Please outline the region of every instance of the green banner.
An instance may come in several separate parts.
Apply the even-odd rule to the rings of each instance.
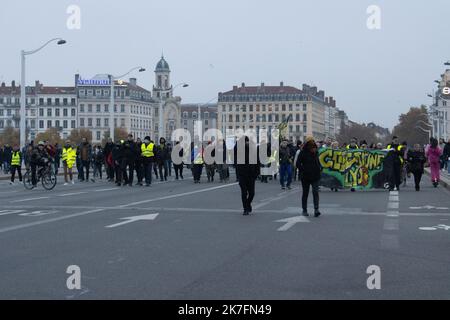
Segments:
[[[385,188],[386,179],[387,175],[383,163],[387,153],[386,151],[376,150],[368,150],[356,149],[352,150],[346,149],[339,149],[321,148],[319,151],[319,157],[320,163],[323,169],[321,180],[321,186],[340,189],[351,188],[358,190],[365,190],[375,188]]]

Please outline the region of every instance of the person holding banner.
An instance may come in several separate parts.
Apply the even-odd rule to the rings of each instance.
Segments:
[[[314,216],[318,218],[321,214],[319,210],[319,183],[321,176],[322,168],[320,164],[318,153],[318,148],[316,143],[312,137],[308,137],[304,146],[298,157],[297,165],[299,170],[302,183],[303,192],[302,197],[302,216],[309,216],[307,209],[308,198],[310,187],[312,188],[314,207]]]

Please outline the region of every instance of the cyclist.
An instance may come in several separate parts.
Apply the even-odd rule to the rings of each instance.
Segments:
[[[38,147],[35,147],[32,152],[30,164],[31,166],[32,182],[33,188],[37,187],[37,182],[36,171],[38,167],[41,168],[46,166],[50,161],[50,157],[48,153],[45,149],[45,144],[42,140],[38,143]]]

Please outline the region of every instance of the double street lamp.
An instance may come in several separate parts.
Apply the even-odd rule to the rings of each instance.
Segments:
[[[110,115],[109,125],[110,129],[110,137],[114,143],[115,137],[115,125],[114,121],[115,115],[115,80],[118,80],[137,70],[140,72],[145,72],[146,70],[145,68],[141,67],[135,67],[130,70],[126,73],[122,75],[118,76],[109,75],[110,85],[110,107],[109,111]]]
[[[26,141],[26,56],[36,53],[41,50],[48,45],[53,42],[57,42],[57,45],[62,45],[66,43],[65,39],[59,38],[55,38],[50,40],[37,49],[30,51],[21,50],[21,94],[20,117],[20,146],[24,148]]]

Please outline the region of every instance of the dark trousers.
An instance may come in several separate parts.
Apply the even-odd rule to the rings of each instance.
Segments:
[[[172,162],[171,160],[167,160],[168,170],[168,172],[169,176],[172,176]]]
[[[106,164],[106,170],[107,176],[109,180],[114,180],[115,172],[114,167],[111,165]]]
[[[183,164],[179,164],[181,165],[174,165],[174,172],[175,170],[176,179],[180,178],[179,177],[183,178]]]
[[[419,171],[417,172],[412,172],[414,177],[415,187],[416,189],[420,188],[420,184],[423,173]]]
[[[89,179],[90,163],[91,162],[82,160],[81,162],[80,171],[79,176],[81,176],[81,180],[83,180],[88,181]]]
[[[116,164],[114,167],[116,180],[115,181],[116,183],[121,184],[122,182],[122,169],[120,164]]]
[[[167,180],[168,174],[168,160],[165,160],[159,163],[158,162],[159,176],[162,181],[163,179],[166,180]],[[164,170],[164,177],[163,174],[163,168]]]
[[[194,181],[200,181],[201,176],[202,174],[203,164],[194,164],[192,168],[192,172],[194,179]]]
[[[145,182],[148,186],[149,185],[152,183],[152,174],[153,162],[148,161],[144,161],[143,165],[143,169],[145,178]]]
[[[390,188],[391,190],[395,188],[395,186],[398,190],[400,188],[401,180],[401,165],[399,164],[394,164],[393,168],[392,168],[390,177],[389,182]]]
[[[143,165],[141,161],[135,161],[134,168],[135,169],[138,181],[138,183],[142,183],[143,179]]]
[[[31,163],[31,171],[32,181],[32,185],[35,186],[37,185],[37,172],[38,164],[36,163]]]
[[[307,211],[308,198],[309,194],[310,186],[312,186],[313,199],[314,205],[314,209],[317,210],[319,209],[319,180],[315,181],[311,181],[303,179],[302,182],[303,193],[302,194],[302,207],[304,211]]]
[[[21,166],[19,165],[12,165],[10,169],[11,169],[11,181],[14,182],[15,180],[15,175],[16,171],[18,172],[19,180],[22,181],[22,179]]]
[[[158,167],[157,163],[154,163],[153,166],[153,170],[156,177],[157,179],[158,177]]]
[[[239,180],[239,184],[241,191],[241,197],[244,210],[250,210],[252,201],[253,201],[255,194],[255,179],[254,179],[250,177],[241,176]]]
[[[123,159],[121,165],[121,169],[124,182],[124,184],[131,184],[133,183],[134,171],[134,161],[129,161],[131,160]],[[127,170],[128,168],[128,172],[127,174]]]
[[[94,162],[94,168],[93,173],[94,179],[98,173],[99,176],[101,180],[102,178],[102,163],[100,162],[101,163],[96,162],[95,164]]]

